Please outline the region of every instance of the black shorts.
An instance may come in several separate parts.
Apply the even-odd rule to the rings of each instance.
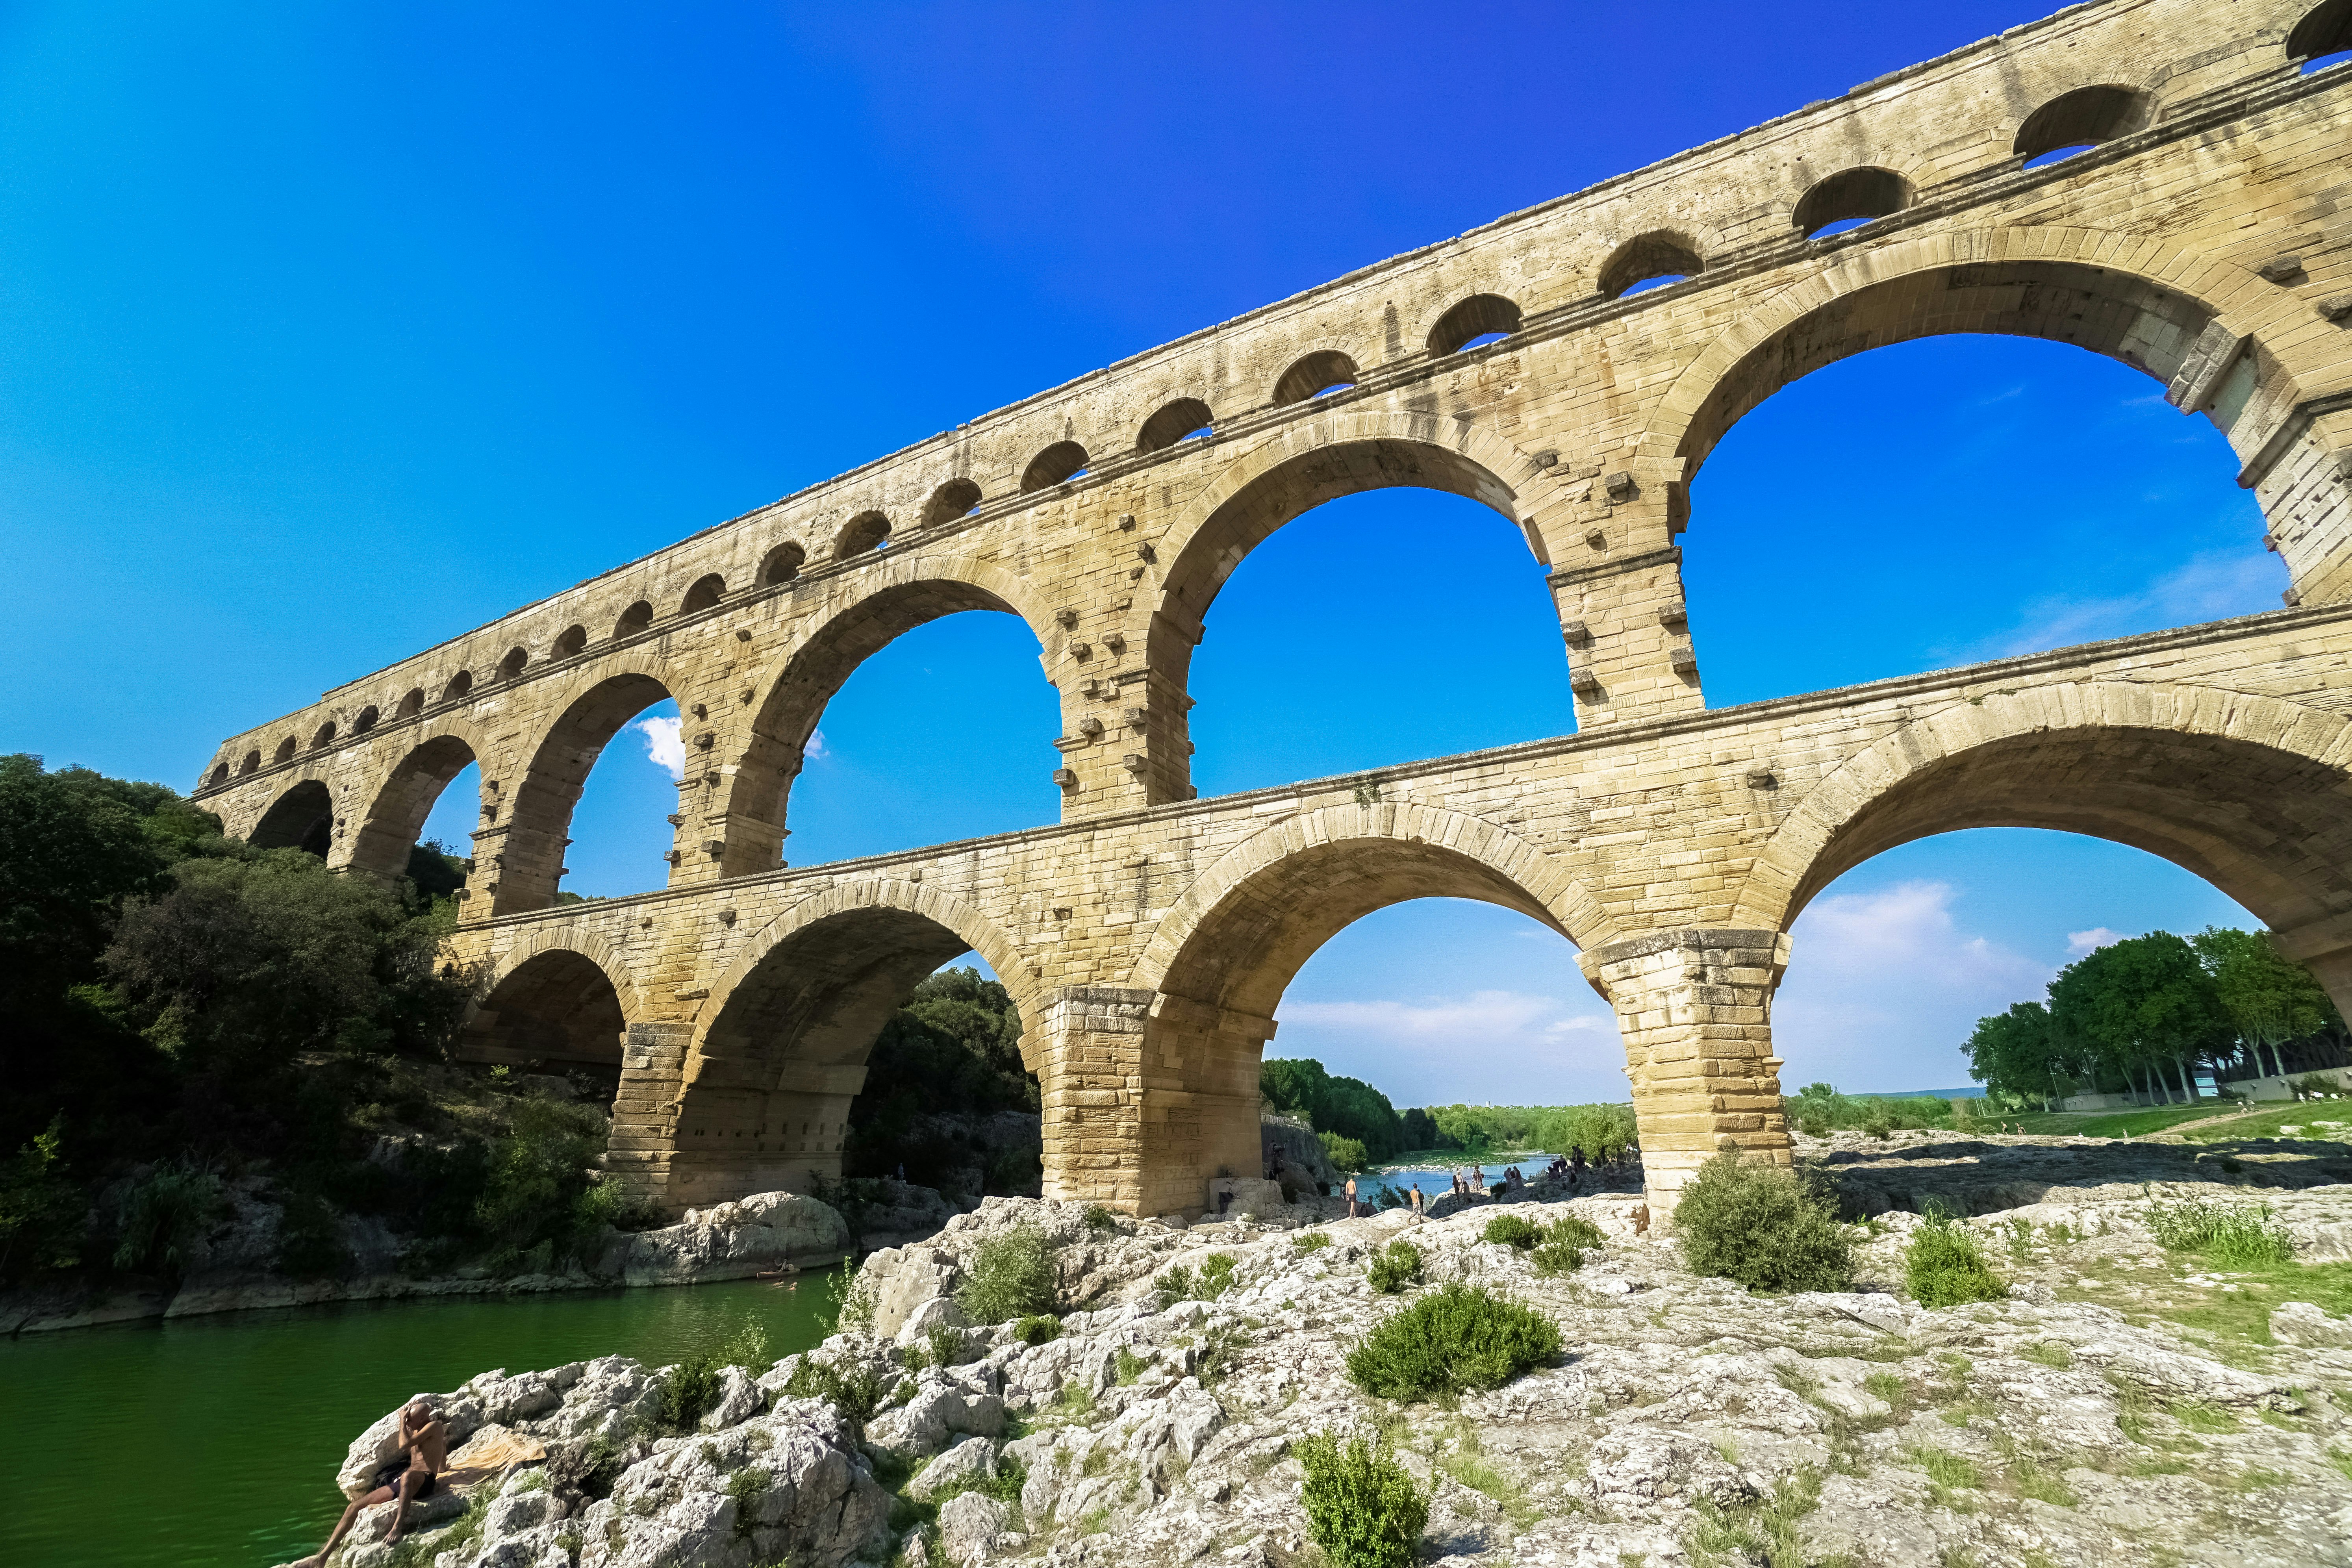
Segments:
[[[402,1479],[410,1468],[405,1458],[386,1463],[375,1473],[371,1489],[388,1488],[397,1492]],[[436,1488],[436,1478],[432,1472],[425,1471],[422,1480],[411,1496],[411,1500],[420,1500],[431,1495]]]

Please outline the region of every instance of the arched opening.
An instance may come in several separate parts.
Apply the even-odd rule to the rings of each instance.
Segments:
[[[615,640],[626,638],[646,631],[650,626],[654,614],[653,607],[649,602],[640,600],[631,605],[622,612],[615,624],[613,636]]]
[[[273,763],[281,765],[293,758],[296,752],[298,744],[296,738],[290,734],[282,738],[276,749],[273,759]]]
[[[1447,354],[1497,340],[1520,330],[1522,313],[1515,302],[1499,295],[1478,294],[1466,298],[1448,310],[1429,332],[1425,345],[1432,353]]]
[[[294,847],[325,858],[332,847],[334,826],[332,796],[324,783],[307,779],[291,786],[278,796],[248,836],[248,843],[264,849]]]
[[[1411,485],[1338,497],[1283,523],[1214,585],[1214,613],[1202,612],[1202,639],[1187,656],[1194,786],[1208,796],[1573,732],[1576,720],[1559,617],[1544,573],[1518,530],[1477,499]],[[1412,561],[1412,592],[1399,592],[1398,563]],[[1313,670],[1312,679],[1269,679],[1269,671]]]
[[[1778,900],[1781,923],[1797,922],[1789,982],[1798,1015],[1776,1007],[1776,1027],[1798,1030],[1780,1051],[1802,1073],[1798,1047],[1820,1047],[1829,1001],[1806,975],[1805,930],[1817,926],[1815,964],[1835,981],[1851,943],[1879,943],[1878,966],[1891,973],[1958,960],[2027,1001],[2059,964],[2120,936],[2165,926],[2186,937],[2207,922],[2295,933],[2352,911],[2352,815],[2344,772],[2306,755],[2234,732],[2287,733],[2294,710],[2194,721],[2192,699],[2097,686],[1985,700],[1986,740],[1935,757],[1889,739],[1874,755],[1886,782],[1850,806],[1838,805],[1833,776],[1816,808],[1801,801],[1760,862],[1748,908]],[[1988,873],[2012,885],[2009,898],[2042,926],[2039,952],[2021,940],[1988,947],[1983,933],[1950,930],[1948,893]],[[2340,1006],[2352,995],[2352,955],[2329,952],[2324,941],[2298,952]],[[2144,863],[2131,849],[2159,859],[2213,890],[2210,896]],[[1873,879],[1839,879],[1885,856]],[[1918,959],[1895,963],[1906,945],[1930,949]]]
[[[805,559],[805,552],[798,542],[787,542],[773,548],[762,561],[758,578],[760,586],[774,586],[792,582],[797,578]]]
[[[1908,183],[1893,171],[1870,165],[1843,170],[1816,182],[1801,198],[1794,211],[1794,226],[1808,237],[1824,237],[1899,211],[1910,204],[1911,195]]]
[[[1427,650],[1451,676],[1453,650],[1506,653],[1516,670],[1525,657],[1550,663],[1557,701],[1529,700],[1530,683],[1511,688],[1527,710],[1505,722],[1559,733],[1569,710],[1564,651],[1541,568],[1523,541],[1514,548],[1502,530],[1480,538],[1480,510],[1402,495],[1360,499],[1307,537],[1328,551],[1284,550],[1245,601],[1264,607],[1246,646],[1260,657],[1307,661],[1313,682],[1267,680],[1264,668],[1252,670],[1232,693],[1272,727],[1253,731],[1235,714],[1195,715],[1195,721],[1228,726],[1223,745],[1202,746],[1197,766],[1219,789],[1296,779],[1307,756],[1368,766],[1367,746],[1378,747],[1380,761],[1400,761],[1421,744],[1411,737],[1475,733],[1500,710],[1479,699],[1433,707],[1383,703],[1368,680],[1351,706],[1321,712],[1307,700],[1331,683],[1334,644],[1423,693],[1431,689],[1405,650]],[[1441,491],[1516,521],[1515,492],[1490,468],[1450,447],[1399,437],[1369,437],[1319,447],[1276,464],[1247,480],[1182,541],[1167,567],[1152,627],[1151,669],[1180,690],[1191,690],[1193,650],[1205,637],[1210,607],[1235,571],[1279,529],[1327,503],[1368,491]],[[1400,592],[1395,574],[1399,559],[1410,559],[1459,595],[1457,617],[1432,613],[1423,594]],[[1523,615],[1497,615],[1492,597],[1498,572],[1518,572]],[[1318,749],[1296,752],[1272,714],[1304,722]],[[1180,721],[1164,743],[1181,756],[1188,742]],[[1368,531],[1360,541],[1349,535],[1349,520]],[[1549,654],[1535,656],[1536,638],[1549,644]],[[1487,678],[1474,691],[1496,689]]]
[[[1168,917],[1171,945],[1145,1034],[1139,1202],[1142,1213],[1201,1212],[1214,1177],[1261,1175],[1260,1068],[1286,991],[1309,958],[1343,930],[1377,910],[1415,900],[1468,900],[1516,911],[1559,939],[1567,935],[1538,896],[1493,861],[1460,848],[1366,833],[1340,837],[1285,856],[1228,880],[1211,873],[1199,907],[1181,907]],[[1522,861],[1532,869],[1541,858],[1529,854]]]
[[[226,762],[215,765],[208,776],[207,787],[215,787],[226,782],[230,777],[230,770]]]
[[[396,710],[396,717],[404,719],[414,717],[420,713],[425,703],[425,697],[423,688],[412,688],[399,701]]]
[[[963,517],[978,507],[982,498],[980,487],[969,479],[959,478],[945,482],[937,489],[926,503],[920,515],[919,527],[929,528]]]
[[[1702,272],[1705,263],[1693,241],[1671,230],[1654,230],[1627,240],[1614,250],[1600,270],[1599,289],[1605,298],[1615,299],[1642,289],[1663,286]]]
[[[440,700],[445,702],[462,700],[469,695],[474,680],[469,671],[460,670],[447,681]]]
[[[835,560],[847,559],[879,549],[891,531],[887,517],[879,511],[868,510],[856,515],[845,523],[836,538],[834,552]]]
[[[567,857],[583,790],[618,732],[671,699],[666,687],[650,674],[630,673],[609,677],[574,700],[541,739],[520,782],[509,791],[511,805],[501,816],[507,826],[490,885],[496,913],[505,914],[545,908],[559,901],[559,886],[571,868]],[[666,878],[650,865],[624,886],[599,888],[602,892],[627,892],[659,884]],[[666,796],[672,810],[682,813],[688,805],[667,782],[640,780],[657,803]],[[685,756],[709,754],[679,742],[674,718],[667,730],[679,768],[686,769]],[[632,775],[644,770],[630,758]],[[501,818],[486,815],[486,824]]]
[[[2240,459],[2210,420],[2184,420],[2157,392],[2178,370],[2210,318],[2198,301],[2110,269],[2037,264],[1941,268],[1929,288],[1899,279],[1850,293],[1773,334],[1717,380],[1679,443],[1694,471],[1682,568],[1694,639],[1713,705],[1734,704],[2253,612],[2275,605],[2288,581],[2279,558],[2263,550],[2263,522],[2255,499],[2234,483]],[[1789,604],[1835,605],[1800,637],[1789,636]]]
[[[688,590],[681,603],[679,614],[691,614],[712,607],[719,604],[725,592],[725,583],[721,576],[713,573],[699,578]]]
[[[1322,350],[1303,356],[1284,372],[1273,390],[1273,403],[1276,405],[1289,405],[1356,384],[1360,374],[1356,363],[1348,355],[1337,350]]]
[[[479,816],[480,790],[458,791],[450,795],[448,811],[435,812],[449,785],[477,763],[472,746],[458,736],[444,734],[422,742],[395,765],[361,818],[351,860],[352,868],[388,880],[405,874],[413,847],[427,837],[427,819],[438,817],[436,841],[458,846],[456,854],[469,854],[471,831],[484,824]]]
[[[2305,75],[2352,60],[2352,0],[2326,0],[2307,13],[2290,34],[2284,49],[2287,55]]]
[[[366,734],[375,728],[379,721],[379,709],[373,705],[364,707],[355,720],[352,728],[354,734]]]
[[[1037,454],[1026,467],[1020,483],[1021,493],[1027,494],[1080,477],[1087,469],[1088,458],[1085,448],[1076,442],[1066,440],[1055,443]]]
[[[722,874],[733,876],[773,868],[782,858],[789,802],[793,864],[808,864],[1038,825],[1058,815],[1051,774],[1060,759],[1050,744],[1062,724],[1058,693],[1042,676],[1038,637],[1011,603],[992,589],[957,579],[938,578],[895,585],[856,603],[814,634],[762,699],[743,766],[729,780],[730,839]]]
[[[1137,450],[1147,453],[1166,449],[1191,437],[1209,434],[1214,418],[1207,404],[1193,398],[1178,398],[1167,404],[1147,419],[1138,435]]]
[[[337,736],[338,731],[334,721],[329,721],[320,726],[314,735],[310,745],[313,750],[323,749],[332,744]]]
[[[626,1022],[622,1001],[611,979],[594,959],[568,949],[536,952],[498,981],[460,1030],[457,1052],[463,1059],[537,1068],[549,1064],[601,1070],[617,1089]]]
[[[504,680],[511,680],[521,674],[529,663],[529,656],[526,649],[519,646],[510,649],[502,658],[499,668],[499,678]]]
[[[568,627],[556,637],[551,645],[551,657],[556,659],[571,658],[583,651],[587,639],[587,632],[585,626],[576,624]]]
[[[2013,146],[2013,153],[2026,167],[2041,166],[2145,128],[2153,120],[2153,100],[2144,92],[2120,86],[2098,85],[2074,89],[2045,103],[2024,121]]]
[[[248,775],[257,772],[261,764],[261,755],[258,749],[251,749],[240,763],[237,770],[239,776]]]
[[[690,1085],[678,1105],[665,1199],[670,1207],[700,1206],[761,1191],[809,1191],[819,1179],[839,1179],[849,1146],[851,1105],[867,1087],[868,1062],[886,1025],[929,975],[972,948],[972,940],[929,917],[885,904],[867,904],[820,914],[779,937],[726,990],[696,1047]]]

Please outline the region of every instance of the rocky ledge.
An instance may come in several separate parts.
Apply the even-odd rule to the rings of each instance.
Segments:
[[[274,1271],[280,1208],[241,1188],[231,1190],[232,1215],[201,1241],[189,1273],[177,1288],[91,1294],[78,1289],[31,1289],[0,1298],[0,1334],[28,1333],[102,1324],[332,1301],[688,1284],[741,1279],[772,1271],[827,1268],[850,1251],[854,1239],[837,1210],[806,1195],[772,1192],[687,1214],[678,1224],[642,1232],[608,1231],[593,1262],[514,1276],[477,1268],[442,1276],[413,1276],[397,1270],[398,1241],[373,1221],[352,1221],[359,1268],[347,1277],[297,1280]],[[890,1183],[901,1194],[887,1205],[894,1224],[934,1230],[954,1212],[935,1192]]]
[[[1573,1272],[1544,1278],[1526,1252],[1483,1239],[1491,1204],[1418,1223],[1401,1211],[1294,1232],[1257,1221],[1181,1229],[1036,1200],[991,1199],[925,1243],[873,1255],[854,1298],[865,1324],[765,1369],[723,1373],[695,1430],[656,1436],[667,1374],[613,1359],[511,1378],[491,1373],[446,1398],[461,1441],[493,1425],[544,1447],[546,1458],[485,1485],[466,1518],[422,1537],[416,1560],[448,1568],[1034,1562],[1062,1568],[1134,1563],[1288,1568],[1310,1551],[1294,1444],[1317,1432],[1383,1437],[1430,1500],[1421,1556],[1439,1563],[1649,1565],[1764,1561],[1903,1564],[2293,1564],[2352,1563],[2352,1321],[2342,1313],[2352,1188],[2336,1183],[2251,1192],[2183,1166],[2153,1180],[2138,1146],[2115,1145],[2113,1172],[2091,1145],[2022,1204],[1965,1221],[2008,1286],[2007,1298],[1932,1311],[1903,1297],[1903,1251],[1922,1220],[1896,1208],[1865,1221],[1856,1289],[1766,1297],[1684,1269],[1671,1239],[1644,1234],[1636,1194],[1517,1203],[1507,1211],[1538,1222],[1579,1214],[1607,1237]],[[1559,1323],[1561,1357],[1495,1390],[1443,1404],[1393,1405],[1361,1394],[1346,1376],[1347,1352],[1423,1289],[1459,1280],[1515,1298]],[[2150,1202],[2190,1198],[2273,1205],[2311,1269],[2234,1272],[2164,1251],[2149,1229]],[[1057,1323],[971,1325],[957,1300],[985,1242],[1032,1225],[1045,1232],[1069,1311]],[[1401,1237],[1424,1253],[1423,1286],[1383,1296],[1365,1278],[1370,1255]],[[2004,1140],[1976,1139],[1977,1191],[2001,1184]],[[379,1519],[344,1561],[383,1562]],[[1907,1151],[1878,1145],[1847,1165],[1876,1168]],[[373,1433],[354,1444],[348,1479],[374,1454]],[[2062,1159],[2021,1139],[2017,1161]],[[1929,1168],[1916,1150],[1882,1172]]]

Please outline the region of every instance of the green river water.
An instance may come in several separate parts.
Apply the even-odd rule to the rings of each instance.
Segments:
[[[482,1371],[537,1369],[616,1352],[658,1366],[721,1342],[749,1312],[766,1326],[772,1356],[810,1348],[824,1336],[822,1275],[803,1277],[796,1291],[757,1283],[464,1300],[343,1304],[49,1333],[0,1341],[1,1563],[15,1568],[264,1568],[316,1550],[343,1506],[332,1480],[349,1441],[378,1416],[415,1392],[449,1390]]]

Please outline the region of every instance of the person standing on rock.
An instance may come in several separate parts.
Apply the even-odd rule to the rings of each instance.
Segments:
[[[1424,1198],[1416,1180],[1409,1188],[1411,1208],[1413,1216],[1416,1220],[1425,1218]]]
[[[363,1510],[386,1502],[394,1503],[395,1512],[386,1545],[396,1545],[402,1538],[407,1504],[431,1496],[437,1475],[445,1466],[447,1436],[445,1423],[430,1402],[419,1397],[402,1410],[398,1430],[399,1452],[376,1470],[371,1489],[349,1504],[320,1552],[295,1564],[291,1568],[315,1568],[329,1557]]]
[[[1352,1173],[1348,1176],[1344,1188],[1347,1205],[1347,1217],[1351,1219],[1357,1216],[1358,1203],[1357,1199],[1358,1186],[1356,1178]]]

